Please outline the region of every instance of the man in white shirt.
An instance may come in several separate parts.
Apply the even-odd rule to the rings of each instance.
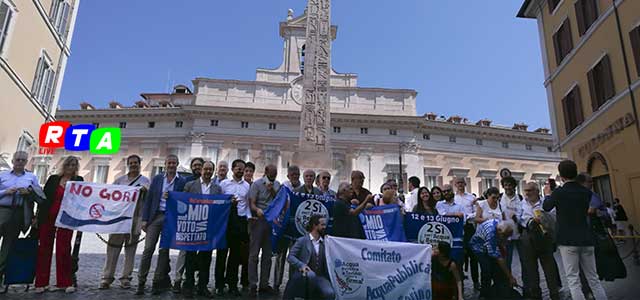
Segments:
[[[521,216],[523,197],[516,193],[517,182],[513,177],[510,176],[501,178],[501,184],[505,192],[501,195],[500,202],[500,206],[507,220],[513,220],[516,224],[520,224],[519,217]],[[522,229],[520,225],[518,228],[514,229],[512,235],[507,243],[507,254],[506,259],[508,268],[511,268],[514,248],[520,253],[520,233]]]
[[[453,200],[464,208],[465,215],[464,236],[463,243],[465,255],[464,258],[464,263],[470,266],[472,280],[475,288],[480,287],[479,276],[479,264],[476,256],[472,250],[471,251],[470,242],[472,237],[475,233],[475,207],[477,199],[470,193],[466,192],[466,182],[465,178],[459,177],[453,180],[456,187],[455,200]],[[461,263],[460,267],[462,267]]]
[[[227,240],[229,247],[229,258],[227,264],[225,281],[229,286],[229,294],[235,297],[240,296],[238,289],[238,271],[240,264],[245,270],[248,265],[248,245],[249,239],[247,231],[247,217],[248,213],[247,196],[250,186],[243,178],[245,166],[245,161],[238,159],[232,162],[232,177],[221,182],[221,186],[224,194],[234,195],[234,200],[230,214],[229,223],[227,230]],[[221,250],[217,252],[217,258],[222,256],[220,252],[227,250]]]
[[[408,186],[409,192],[406,198],[405,203],[405,211],[413,211],[413,208],[417,205],[418,201],[418,197],[417,193],[420,186],[420,180],[417,176],[413,176],[408,179]]]
[[[528,273],[522,277],[529,279],[523,282],[525,298],[542,299],[542,292],[540,288],[540,278],[538,268],[538,259],[543,269],[551,299],[560,299],[559,288],[558,268],[553,255],[554,249],[551,237],[543,225],[545,219],[549,217],[548,213],[543,211],[539,188],[536,182],[529,182],[525,188],[526,200],[522,202],[522,208],[520,218],[520,225],[524,227],[520,240],[522,252],[519,252],[523,262],[522,269],[522,273]]]
[[[107,258],[104,265],[102,281],[100,285],[99,289],[108,289],[113,282],[119,256],[123,245],[125,249],[125,259],[123,271],[120,280],[121,288],[126,289],[131,288],[131,275],[133,271],[137,246],[140,236],[141,217],[140,212],[144,204],[145,194],[150,185],[150,180],[146,177],[140,174],[141,163],[141,159],[138,155],[134,154],[127,157],[127,165],[129,172],[115,180],[113,184],[118,185],[136,186],[140,187],[140,196],[137,200],[133,223],[132,234],[110,234],[107,246]]]
[[[456,216],[462,218],[465,216],[464,208],[460,205],[454,202],[454,193],[452,188],[450,184],[444,185],[442,190],[443,194],[443,199],[446,201],[440,201],[436,203],[436,209],[440,215],[449,216]]]

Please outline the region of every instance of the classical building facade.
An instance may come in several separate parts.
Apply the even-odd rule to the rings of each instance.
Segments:
[[[4,113],[0,121],[0,169],[5,169],[9,167],[11,156],[16,150],[26,150],[37,144],[39,126],[54,117],[67,61],[70,54],[70,45],[79,4],[79,0],[0,0],[0,105],[11,108],[9,113]]]
[[[192,88],[184,85],[176,86],[172,93],[145,93],[133,106],[112,102],[108,108],[96,108],[84,102],[79,110],[60,110],[55,117],[75,123],[93,123],[99,127],[122,127],[123,142],[119,154],[111,156],[95,156],[85,152],[75,153],[81,157],[81,173],[88,181],[109,182],[126,172],[124,157],[135,152],[143,157],[143,175],[154,175],[162,170],[165,156],[170,153],[178,154],[185,172],[192,157],[204,157],[215,162],[240,158],[257,164],[256,176],[261,176],[265,166],[272,163],[279,167],[279,180],[285,179],[286,169],[299,149],[302,85],[305,51],[305,15],[294,18],[291,10],[286,21],[279,23],[280,35],[284,41],[283,64],[274,70],[257,69],[255,81],[197,78],[192,81]],[[428,186],[441,185],[456,177],[465,177],[472,192],[478,193],[498,183],[500,169],[509,168],[517,179],[523,181],[535,180],[542,181],[555,176],[560,154],[552,150],[552,138],[547,129],[529,131],[524,123],[506,127],[492,125],[490,119],[472,123],[460,116],[442,117],[433,113],[416,115],[416,91],[409,89],[395,89],[358,87],[356,74],[332,72],[330,96],[331,124],[330,132],[332,164],[323,167],[333,174],[333,185],[349,180],[351,170],[362,170],[366,177],[365,186],[376,192],[387,178],[393,178],[417,176]],[[60,151],[52,156],[36,156],[31,163],[42,177],[59,169],[63,157],[74,153]],[[337,26],[331,26],[332,38],[337,37]],[[400,174],[399,155],[402,155],[402,174]]]
[[[580,0],[574,1],[546,0],[526,0],[517,16],[537,20],[545,75],[544,82],[547,92],[554,138],[555,148],[568,154],[571,159],[575,160],[581,170],[591,173],[594,178],[594,189],[609,203],[615,198],[619,198],[637,227],[640,214],[640,160],[637,155],[640,151],[640,128],[638,124],[638,100],[640,88],[640,1],[628,0]]]

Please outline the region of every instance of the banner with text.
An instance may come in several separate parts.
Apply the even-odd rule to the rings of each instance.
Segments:
[[[329,275],[338,299],[423,299],[428,300],[432,299],[431,282],[431,245],[391,242],[386,242],[341,238],[327,236],[325,245]]]
[[[58,227],[85,232],[104,233],[102,234],[120,233],[124,234],[131,233],[132,227],[132,219],[138,199],[140,194],[139,187],[134,187],[119,185],[101,184],[86,182],[67,182],[66,184],[61,206],[54,226]]]
[[[440,242],[446,242],[450,244],[452,249],[451,254],[455,261],[461,261],[463,257],[463,227],[464,223],[461,217],[427,215],[418,213],[407,213],[404,217],[404,227],[408,241],[423,244],[431,244],[434,248]]]
[[[363,210],[359,217],[363,227],[367,240],[391,241],[400,242],[405,242],[406,238],[401,215],[400,207],[396,204],[389,204],[391,205],[377,206],[367,210]]]
[[[209,251],[215,249],[222,249],[227,248],[226,231],[231,205],[231,199],[232,195],[223,195],[195,194],[180,192],[169,192],[161,241],[160,248],[166,248],[189,251]]]

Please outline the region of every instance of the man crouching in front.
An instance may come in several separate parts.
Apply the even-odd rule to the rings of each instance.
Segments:
[[[335,294],[330,282],[326,262],[324,238],[327,219],[320,215],[312,215],[308,223],[306,229],[310,233],[299,238],[291,249],[287,260],[292,267],[291,271],[293,272],[285,290],[283,299],[292,299],[295,297],[304,297],[314,299],[335,299]]]

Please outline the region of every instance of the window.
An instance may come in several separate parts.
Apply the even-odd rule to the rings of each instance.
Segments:
[[[127,124],[126,122],[119,122],[119,128],[126,128]]]
[[[482,185],[484,190],[480,192],[483,192],[490,188],[495,186],[495,180],[492,178],[483,178],[482,181]]]
[[[587,75],[589,83],[590,92],[592,108],[595,113],[604,103],[615,95],[615,90],[610,60],[608,55],[605,55],[596,66],[595,66],[589,71]]]
[[[368,128],[361,128],[361,134],[368,134]]]
[[[391,135],[396,136],[397,134],[397,130],[395,129],[390,129],[389,131],[389,135]]]
[[[430,140],[430,134],[423,134],[423,140]]]
[[[579,88],[577,85],[562,101],[563,112],[565,123],[566,133],[568,134],[574,129],[580,125],[584,121],[583,116],[581,100]]]
[[[241,128],[248,128],[249,126],[248,122],[246,122],[242,121],[241,124]]]
[[[509,148],[509,143],[507,142],[502,142],[502,148]]]
[[[64,0],[53,0],[50,15],[50,20],[58,33],[63,40],[66,39],[67,33],[67,28],[69,24],[69,20],[71,11],[72,10],[71,5]]]
[[[95,125],[96,130],[98,127],[99,129],[100,123],[93,123],[92,123],[94,127]]]
[[[148,123],[148,128],[155,128],[155,122],[153,121],[149,122]]]
[[[640,26],[638,26],[629,33],[630,37],[633,55],[635,62],[637,75],[640,76]],[[1,50],[1,45],[0,48]]]
[[[183,121],[176,121],[175,123],[175,127],[178,128],[182,128],[183,126]]]
[[[210,159],[213,162],[217,164],[219,152],[219,148],[210,146],[210,147],[207,148],[206,157]]]
[[[483,145],[483,140],[481,139],[476,139],[476,145],[481,145],[479,146]]]
[[[425,184],[424,186],[431,188],[435,186],[438,186],[438,177],[436,176],[425,176]]]
[[[47,54],[43,51],[42,55],[38,61],[32,87],[32,94],[40,103],[46,111],[50,111],[52,105],[55,76],[55,73],[50,59]]]
[[[552,14],[558,5],[561,1],[562,0],[547,0],[547,3],[549,7],[549,13]]]
[[[527,145],[529,144],[525,145],[526,150],[531,151],[532,151],[532,145]]]
[[[334,126],[333,129],[333,133],[341,133],[341,127]]]
[[[579,0],[575,2],[576,19],[577,19],[579,35],[581,36],[585,34],[586,32],[597,19],[598,17],[598,9],[596,0]]]
[[[42,185],[44,185],[45,184],[48,177],[48,165],[36,165],[34,172],[34,173],[38,179],[39,183]]]
[[[35,144],[35,140],[27,132],[23,132],[23,133],[18,140],[17,147],[16,151],[24,151],[29,152],[30,148]]]
[[[278,166],[279,151],[275,150],[265,150],[263,153],[263,157],[265,165],[273,164],[274,165]]]
[[[153,177],[163,172],[164,172],[164,167],[162,166],[155,166],[152,168],[151,177]]]
[[[219,125],[219,121],[217,120],[210,120],[210,126],[215,127],[217,127]]]
[[[455,136],[450,136],[449,138],[449,142],[454,143],[456,143],[457,139]]]
[[[0,0],[0,54],[4,53],[3,52],[4,46],[6,44],[8,37],[11,23],[14,13],[13,9],[5,2]]]
[[[99,165],[95,167],[94,174],[94,182],[97,183],[107,183],[107,181],[109,166],[107,165]]]
[[[269,130],[276,130],[276,123],[269,123]]]
[[[302,45],[301,49],[300,60],[300,68],[301,74],[304,74],[305,57],[305,53],[306,45]]]
[[[568,17],[562,25],[558,30],[553,36],[553,41],[556,59],[556,62],[558,66],[562,63],[563,59],[570,53],[573,48],[573,43],[571,33],[571,28],[570,23]]]
[[[241,159],[245,161],[245,162],[250,161],[249,149],[238,149],[238,159]],[[266,153],[265,154],[266,156]]]
[[[547,147],[548,152],[553,152],[553,148],[551,147]]]

